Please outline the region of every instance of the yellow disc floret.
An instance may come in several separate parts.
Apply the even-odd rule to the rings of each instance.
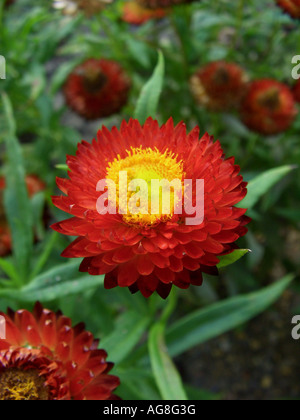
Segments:
[[[24,370],[12,368],[6,370],[0,374],[0,400],[48,400],[48,390],[44,383],[44,379],[40,376],[38,371],[34,369]]]
[[[138,147],[126,151],[127,155],[123,160],[120,155],[113,161],[108,164],[106,178],[114,182],[116,186],[116,200],[118,212],[122,214],[125,222],[132,225],[152,226],[162,221],[165,222],[171,219],[174,215],[176,206],[182,197],[183,193],[182,187],[184,178],[183,162],[178,160],[178,156],[167,150],[163,153],[156,149]],[[127,200],[125,213],[121,211],[121,195],[125,190]],[[168,187],[170,193],[163,198],[164,193]],[[165,206],[167,198],[170,204]],[[132,210],[135,207],[136,211]]]

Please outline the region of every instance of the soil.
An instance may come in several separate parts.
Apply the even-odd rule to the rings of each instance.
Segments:
[[[224,400],[296,400],[300,399],[300,383],[299,379],[300,367],[299,353],[300,349],[300,342],[293,339],[291,333],[293,326],[291,322],[292,318],[292,308],[299,307],[299,296],[287,291],[280,300],[271,310],[264,313],[250,322],[242,329],[225,334],[187,353],[184,360],[179,360],[180,369],[184,380],[192,385],[219,395]]]

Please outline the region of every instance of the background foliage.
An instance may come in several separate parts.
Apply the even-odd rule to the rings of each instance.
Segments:
[[[215,397],[204,391],[184,384],[172,358],[183,355],[190,349],[241,325],[270,307],[289,286],[297,294],[299,289],[299,245],[287,246],[292,233],[299,232],[300,206],[299,164],[300,160],[300,116],[290,130],[280,135],[265,137],[249,131],[241,122],[237,114],[216,114],[199,107],[190,93],[189,78],[199,66],[214,60],[225,59],[239,63],[253,79],[269,77],[293,85],[291,60],[300,44],[299,24],[275,6],[273,1],[239,0],[198,1],[190,5],[174,7],[169,16],[161,21],[152,21],[135,28],[121,20],[122,1],[118,1],[101,13],[89,19],[82,15],[71,18],[53,10],[50,2],[19,0],[9,9],[0,9],[0,52],[7,60],[7,80],[1,80],[0,128],[1,170],[7,181],[4,203],[13,238],[13,254],[0,260],[0,309],[5,310],[6,306],[31,308],[37,299],[52,309],[61,309],[76,322],[85,321],[88,328],[98,337],[115,365],[114,373],[120,376],[122,383],[118,393],[123,399],[203,399]],[[74,154],[80,139],[92,140],[101,125],[119,125],[122,119],[136,116],[142,123],[149,114],[163,123],[172,115],[176,123],[184,119],[189,129],[199,123],[202,134],[206,131],[220,139],[227,156],[234,155],[249,183],[249,193],[242,206],[250,207],[249,214],[253,219],[248,236],[240,242],[241,250],[220,261],[221,275],[218,279],[206,277],[204,286],[186,291],[174,291],[166,302],[155,296],[147,300],[138,295],[132,296],[127,289],[103,290],[103,276],[95,277],[78,274],[79,261],[65,262],[59,255],[69,241],[48,229],[50,222],[63,219],[63,214],[52,206],[50,196],[56,192],[55,177],[64,173],[57,165],[64,163],[66,154]],[[118,60],[132,77],[133,86],[129,102],[121,114],[93,123],[86,123],[67,109],[60,88],[75,65],[90,57]],[[46,182],[47,189],[30,200],[27,195],[24,179],[25,173],[36,173]],[[45,204],[49,212],[46,228],[44,222]],[[298,308],[291,308],[291,315]]]

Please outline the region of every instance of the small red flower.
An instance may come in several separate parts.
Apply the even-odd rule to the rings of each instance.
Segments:
[[[137,120],[122,123],[120,131],[115,127],[110,131],[104,126],[92,143],[82,142],[78,147],[77,155],[67,157],[70,179],[57,179],[58,186],[65,195],[53,197],[53,204],[74,217],[55,224],[52,228],[62,234],[79,237],[63,252],[62,257],[73,258],[84,258],[79,270],[95,275],[105,274],[105,288],[109,289],[117,286],[129,287],[132,292],[140,291],[147,298],[156,290],[163,298],[167,297],[173,285],[184,289],[192,285],[202,285],[202,272],[217,274],[218,256],[231,252],[236,248],[235,241],[247,232],[245,225],[250,221],[245,215],[246,210],[234,207],[247,194],[246,185],[239,173],[240,168],[234,164],[234,158],[226,159],[219,142],[214,143],[213,138],[206,134],[200,140],[198,126],[188,135],[184,122],[174,127],[172,118],[162,127],[150,117],[142,127]],[[193,184],[198,179],[204,179],[205,197],[203,223],[189,226],[183,203],[178,212],[173,210],[165,212],[160,208],[157,213],[121,211],[120,197],[116,214],[100,214],[97,210],[97,201],[102,195],[96,191],[99,180],[109,179],[115,182],[118,190],[124,186],[119,179],[120,172],[128,172],[128,182],[135,179],[142,179],[149,185],[153,179],[182,180],[192,180]],[[132,198],[132,194],[128,193],[128,198]]]
[[[297,112],[293,95],[288,86],[271,79],[265,79],[263,80],[254,81],[249,87],[248,93],[244,98],[241,107],[241,113],[244,123],[251,129],[260,133],[267,135],[277,134],[286,130],[290,127],[294,120]]]
[[[295,85],[293,90],[295,101],[296,99],[296,102],[300,103],[300,78],[297,83]]]
[[[3,196],[5,188],[5,178],[0,176],[0,257],[5,256],[11,252],[12,248],[12,242],[11,233],[6,219],[3,202]],[[44,182],[39,179],[36,175],[28,175],[25,179],[26,184],[29,197],[32,197],[39,192],[45,190],[45,186]]]
[[[152,19],[160,19],[166,16],[167,13],[165,9],[159,8],[161,9],[148,9],[139,4],[136,0],[132,0],[134,1],[129,1],[124,3],[123,10],[123,14],[122,19],[126,22],[131,24],[138,25],[142,24]]]
[[[76,112],[87,119],[96,119],[109,116],[119,112],[126,103],[131,85],[130,80],[118,63],[110,60],[102,59],[89,59],[75,69],[69,76],[64,87],[64,92],[68,105]]]
[[[277,4],[286,12],[292,16],[294,18],[300,18],[300,0],[277,0]]]
[[[238,107],[242,97],[245,93],[247,85],[248,79],[243,69],[235,63],[227,63],[223,61],[217,61],[207,65],[194,74],[191,79],[191,90],[195,98],[198,103],[213,111],[223,111]]]
[[[15,312],[9,310],[7,315],[0,313],[6,320],[6,340],[0,340],[0,400],[101,400],[116,399],[117,397],[112,394],[119,384],[119,379],[108,374],[114,365],[105,361],[108,354],[103,350],[97,350],[98,342],[89,331],[85,331],[84,324],[80,324],[73,328],[70,319],[64,316],[60,312],[56,313],[46,309],[37,303],[32,314],[26,310],[19,310]]]
[[[169,7],[181,4],[186,4],[192,2],[196,0],[136,0],[144,7],[153,9],[164,8],[169,8]]]

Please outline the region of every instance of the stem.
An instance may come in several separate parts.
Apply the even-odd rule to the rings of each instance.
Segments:
[[[167,306],[165,308],[161,316],[160,323],[165,325],[174,311],[177,305],[177,291],[173,286],[171,292],[172,293],[170,293]]]

